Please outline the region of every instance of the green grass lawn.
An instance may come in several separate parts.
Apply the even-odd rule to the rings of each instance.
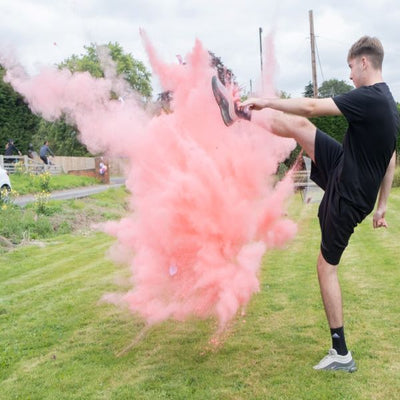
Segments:
[[[49,191],[67,189],[86,186],[99,184],[100,182],[96,179],[91,177],[70,175],[66,174],[54,175],[49,175]],[[42,190],[40,178],[43,174],[36,175],[30,174],[11,174],[10,179],[12,187],[19,195],[23,195],[27,194],[40,192]]]
[[[245,316],[238,316],[226,332],[223,345],[216,348],[209,343],[217,324],[212,320],[179,322],[170,321],[150,328],[133,347],[118,357],[143,331],[144,325],[140,319],[115,306],[99,301],[104,293],[118,290],[129,275],[125,269],[115,266],[105,256],[113,240],[100,232],[60,236],[39,246],[21,247],[0,256],[0,399],[293,399],[398,399],[400,391],[400,316],[399,295],[400,279],[398,238],[400,233],[400,189],[393,189],[387,218],[391,227],[387,230],[372,230],[371,216],[357,229],[343,258],[340,270],[344,300],[347,340],[360,370],[353,374],[338,372],[316,372],[312,368],[330,347],[330,338],[320,298],[315,266],[319,245],[319,232],[315,204],[304,205],[298,196],[293,199],[289,212],[299,225],[299,235],[284,249],[272,251],[264,256],[260,292],[252,298]]]

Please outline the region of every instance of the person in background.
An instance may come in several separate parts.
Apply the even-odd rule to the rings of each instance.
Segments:
[[[28,147],[27,156],[31,159],[39,158],[38,157],[38,155],[36,151],[35,151],[32,143],[30,143]]]
[[[49,147],[49,142],[46,140],[40,150],[39,154],[42,161],[47,165],[49,164],[48,154],[50,154],[52,156],[54,156],[54,154]]]
[[[6,161],[11,163],[18,162],[18,160],[13,158],[12,157],[12,156],[17,155],[22,156],[22,154],[19,150],[15,145],[13,140],[11,139],[9,139],[5,147],[5,155]]]

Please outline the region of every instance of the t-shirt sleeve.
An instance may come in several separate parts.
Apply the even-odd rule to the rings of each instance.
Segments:
[[[364,118],[366,110],[366,103],[367,97],[363,89],[365,88],[358,88],[344,94],[333,97],[333,100],[348,122],[358,121]]]

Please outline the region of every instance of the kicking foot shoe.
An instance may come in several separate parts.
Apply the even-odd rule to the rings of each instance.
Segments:
[[[212,87],[213,93],[220,110],[222,118],[226,126],[231,126],[238,118],[242,119],[251,120],[251,111],[248,109],[243,109],[237,106],[237,103],[234,102],[232,94],[228,92],[227,88],[224,86],[216,76],[212,76]]]
[[[348,372],[355,372],[357,369],[355,362],[353,359],[350,351],[344,356],[338,355],[336,349],[330,349],[328,355],[323,358],[318,364],[313,367],[316,370],[342,370]]]

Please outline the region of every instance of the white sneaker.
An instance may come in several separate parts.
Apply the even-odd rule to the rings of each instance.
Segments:
[[[316,370],[341,370],[349,372],[355,372],[357,369],[355,362],[353,359],[350,350],[345,356],[338,355],[336,349],[330,349],[328,355],[323,358],[318,364],[313,367]]]

